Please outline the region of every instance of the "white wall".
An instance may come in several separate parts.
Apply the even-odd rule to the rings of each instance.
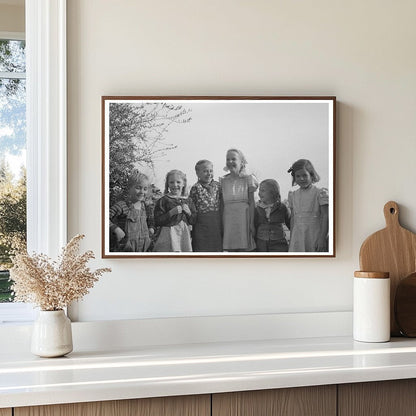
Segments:
[[[18,5],[6,4],[0,4],[0,32],[25,32],[25,11],[23,2],[17,2],[15,3],[22,3]]]
[[[414,185],[416,152],[416,27],[414,23],[416,4],[413,0],[394,2],[383,0],[353,0],[346,2],[330,0],[300,1],[198,0],[155,1],[129,0],[70,0],[68,4],[68,47],[69,237],[79,232],[87,234],[83,248],[93,249],[98,259],[92,266],[111,266],[114,272],[104,276],[88,296],[73,311],[73,317],[82,321],[89,320],[206,315],[337,311],[352,310],[352,274],[358,267],[358,252],[363,239],[384,225],[383,204],[394,199],[401,205],[401,223],[416,232],[416,189]],[[337,256],[333,259],[135,259],[101,260],[101,146],[100,97],[104,95],[336,95],[338,100],[336,209],[337,223],[336,236]]]

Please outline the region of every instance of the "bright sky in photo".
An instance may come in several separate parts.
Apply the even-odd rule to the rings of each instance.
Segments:
[[[207,159],[213,162],[215,180],[227,173],[224,171],[226,150],[230,148],[238,148],[243,152],[248,162],[247,171],[256,175],[259,181],[270,178],[276,179],[280,183],[282,199],[286,199],[291,186],[291,175],[287,172],[293,162],[301,158],[310,159],[321,178],[318,186],[328,188],[329,180],[329,168],[332,158],[332,153],[329,149],[329,103],[313,102],[302,103],[296,102],[264,102],[260,101],[224,102],[188,102],[178,101],[177,103],[191,109],[191,122],[183,124],[172,124],[165,135],[165,143],[177,145],[176,149],[169,150],[164,158],[155,162],[155,172],[147,171],[159,188],[163,191],[165,174],[172,169],[180,169],[187,175],[189,188],[197,180],[194,168],[196,162],[201,159]]]

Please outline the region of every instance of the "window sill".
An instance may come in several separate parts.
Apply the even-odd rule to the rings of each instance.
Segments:
[[[33,308],[31,304],[18,303],[14,303],[0,303],[0,325],[19,325],[32,322],[36,316],[36,312]]]

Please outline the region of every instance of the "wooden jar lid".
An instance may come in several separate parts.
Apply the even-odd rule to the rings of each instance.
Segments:
[[[355,271],[354,273],[354,277],[361,278],[381,278],[386,279],[384,278],[389,278],[389,272],[371,271],[372,272],[362,271]]]

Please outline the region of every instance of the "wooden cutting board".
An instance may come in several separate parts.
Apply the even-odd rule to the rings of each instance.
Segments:
[[[416,337],[416,273],[413,273],[400,281],[396,290],[394,310],[395,308],[395,316],[396,322],[402,334],[408,337]]]
[[[361,247],[359,256],[360,268],[363,271],[378,271],[390,273],[391,289],[391,310],[391,335],[396,336],[400,335],[400,331],[394,319],[394,303],[397,286],[401,280],[416,270],[416,235],[402,227],[399,222],[399,208],[397,203],[393,201],[388,201],[384,207],[384,214],[386,222],[386,228],[376,232],[368,237],[363,243]]]

